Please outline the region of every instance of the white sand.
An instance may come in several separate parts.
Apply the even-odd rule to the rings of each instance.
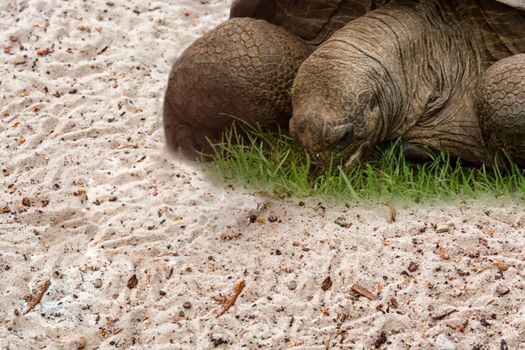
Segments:
[[[510,349],[525,349],[525,204],[499,202],[397,207],[397,221],[389,224],[387,206],[359,204],[322,209],[317,203],[269,200],[239,189],[215,187],[198,169],[165,154],[161,124],[162,99],[171,63],[192,41],[227,17],[227,1],[167,0],[150,1],[96,0],[5,0],[0,2],[0,118],[1,170],[0,207],[10,211],[0,215],[0,346],[4,349],[74,349],[84,344],[86,349],[192,349],[225,348],[369,349],[384,331],[387,342],[379,347],[390,349],[433,349],[439,344],[454,343],[457,349],[502,349],[502,339]],[[228,297],[241,278],[247,284],[232,308],[217,319],[220,296]],[[52,283],[40,302],[28,314],[25,296],[35,292],[47,279]],[[380,297],[376,302],[356,295],[350,288],[356,282]],[[353,225],[347,229],[333,223],[340,216]],[[135,273],[138,283],[132,290],[126,284]],[[420,264],[414,272],[407,269],[411,261]],[[259,216],[259,222],[249,223],[250,214]],[[499,297],[497,287],[510,293]],[[269,215],[278,217],[278,222],[268,222]]]

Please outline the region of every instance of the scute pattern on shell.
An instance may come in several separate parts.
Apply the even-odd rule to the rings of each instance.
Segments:
[[[249,18],[235,18],[226,22],[202,37],[190,46],[175,65],[171,74],[165,101],[171,108],[171,115],[165,116],[165,129],[178,127],[182,124],[190,125],[193,132],[225,129],[233,120],[231,116],[239,117],[248,122],[261,124],[277,122],[285,126],[291,112],[290,91],[294,77],[300,64],[310,53],[310,49],[299,39],[281,28],[263,21]],[[206,136],[214,137],[207,132]]]
[[[341,28],[350,21],[372,10],[380,7],[390,0],[310,0],[306,1],[302,0],[237,0],[232,3],[231,17],[245,17],[262,18],[285,29],[306,41],[314,47],[322,43],[336,31]]]

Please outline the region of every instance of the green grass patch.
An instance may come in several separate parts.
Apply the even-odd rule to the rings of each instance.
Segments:
[[[397,141],[385,149],[375,148],[366,161],[349,167],[345,167],[345,160],[336,154],[315,158],[299,148],[288,134],[282,131],[268,133],[255,129],[251,129],[241,137],[235,126],[230,131],[224,134],[221,142],[214,145],[215,152],[202,163],[214,179],[243,185],[250,189],[283,197],[314,197],[346,201],[354,199],[377,199],[422,201],[440,199],[464,199],[507,196],[518,199],[525,199],[525,169],[519,169],[512,161],[505,171],[498,168],[478,167],[467,166],[460,161],[452,158],[444,151],[432,156],[430,161],[423,163],[411,163],[406,160],[401,143]]]

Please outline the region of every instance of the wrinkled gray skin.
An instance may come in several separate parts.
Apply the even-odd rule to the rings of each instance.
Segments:
[[[497,47],[484,38],[483,28],[478,25],[479,18],[458,13],[458,7],[471,12],[468,1],[433,2],[428,1],[406,6],[392,2],[353,21],[338,31],[318,48],[301,66],[294,82],[294,89],[298,92],[292,97],[293,116],[290,122],[290,131],[300,140],[304,147],[314,153],[332,149],[358,150],[361,144],[366,148],[399,137],[438,149],[443,148],[455,155],[472,162],[492,163],[494,149],[485,143],[491,139],[483,137],[479,122],[491,117],[479,114],[477,103],[489,97],[484,89],[480,95],[481,78],[484,72],[494,60],[513,54],[512,47]],[[517,73],[518,84],[508,87],[509,80],[500,81],[493,93],[502,93],[501,102],[508,101],[508,109],[498,120],[501,130],[508,130],[512,126],[511,135],[502,133],[494,135],[495,124],[486,131],[512,152],[513,157],[522,163],[525,156],[524,130],[525,126],[525,73],[525,55],[516,55],[511,66]],[[506,6],[487,0],[491,11],[497,11]],[[525,28],[525,17],[521,17]]]
[[[283,114],[271,115],[272,107],[277,100],[286,105],[290,97],[284,90],[291,91],[291,109],[290,130],[304,148],[313,153],[340,151],[355,159],[377,144],[400,137],[407,141],[428,146],[433,149],[444,149],[470,162],[491,164],[498,150],[504,147],[521,166],[525,166],[525,55],[518,54],[525,51],[525,13],[519,9],[521,0],[506,0],[512,7],[491,0],[413,1],[396,1],[314,0],[307,3],[293,0],[237,0],[232,7],[232,17],[253,17],[275,24],[265,27],[264,35],[281,32],[283,28],[292,33],[286,44],[266,38],[255,45],[268,64],[257,66],[256,72],[246,78],[255,83],[255,92],[262,86],[267,96],[264,115],[254,117],[253,105],[261,99],[241,86],[221,89],[222,82],[232,77],[205,75],[196,79],[199,70],[194,53],[206,50],[213,52],[222,40],[229,41],[228,35],[216,35],[214,41],[203,37],[197,45],[198,49],[190,47],[174,66],[166,95],[164,120],[167,140],[172,147],[191,151],[203,149],[202,142],[195,141],[212,134],[202,126],[221,120],[214,129],[215,134],[228,128],[230,121],[217,116],[219,111],[230,112],[252,124],[272,125],[272,120],[283,120]],[[249,18],[233,18],[216,30],[216,34],[234,25],[249,30],[264,24]],[[247,97],[246,108],[237,103],[233,106],[228,105],[232,95]],[[201,103],[195,108],[195,95],[202,102],[203,86],[207,88],[207,99],[219,102]],[[292,62],[283,63],[276,54],[296,57]],[[274,51],[271,56],[262,53],[264,44]],[[220,69],[229,58],[222,57],[215,65]],[[275,70],[286,72],[274,83]],[[229,48],[234,52],[241,51],[235,44]],[[180,142],[182,133],[190,142]],[[227,72],[236,73],[230,64]]]

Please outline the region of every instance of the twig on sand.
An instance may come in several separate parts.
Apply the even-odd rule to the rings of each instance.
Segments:
[[[217,313],[216,317],[219,317],[229,310],[234,304],[238,296],[242,291],[245,286],[245,281],[241,280],[235,287],[230,297],[225,300],[222,306],[222,309]]]
[[[379,300],[378,299],[378,297],[371,292],[366,289],[360,285],[356,283],[354,283],[351,288],[353,291],[373,301]]]
[[[41,300],[43,296],[51,284],[49,280],[47,280],[39,287],[39,291],[35,294],[29,302],[29,304],[27,308],[24,313],[25,314],[26,314],[32,310]]]

